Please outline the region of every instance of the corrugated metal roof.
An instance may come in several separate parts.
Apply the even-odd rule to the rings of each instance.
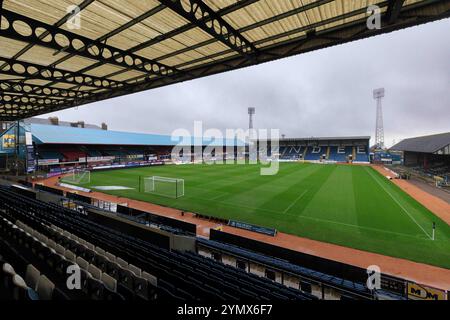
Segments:
[[[433,153],[449,145],[450,145],[450,132],[438,134],[425,136],[405,139],[390,148],[393,150],[414,152],[429,153]]]
[[[36,124],[49,125],[53,125],[50,119],[40,118],[26,118],[28,119],[24,119],[24,122],[28,124]],[[58,126],[72,127],[72,123],[67,121],[62,121],[58,120]],[[100,126],[92,124],[84,124],[84,128],[95,129],[101,130],[100,129],[102,128]]]
[[[450,16],[450,0],[413,0],[397,1],[375,0],[178,0],[25,0],[2,0],[0,4],[1,21],[0,30],[0,119],[15,120],[81,105],[253,65],[373,36],[445,18]],[[373,15],[373,4],[378,7],[382,23],[375,28],[368,28],[368,18]]]
[[[187,141],[194,145],[211,145],[209,146],[225,145],[234,146],[234,140],[216,139],[205,137],[203,139],[195,137],[172,137],[168,135],[137,133],[81,128],[36,124],[29,124],[29,129],[33,136],[35,141],[39,144],[63,144],[106,145],[128,145],[151,146],[173,146]],[[238,140],[236,146],[242,146],[246,145],[242,141]]]

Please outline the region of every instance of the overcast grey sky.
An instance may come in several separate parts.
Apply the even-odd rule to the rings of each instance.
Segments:
[[[195,120],[202,120],[205,128],[246,128],[248,124],[247,107],[256,107],[255,128],[277,128],[288,137],[369,135],[374,137],[376,104],[372,97],[372,89],[384,86],[387,94],[383,101],[385,133],[385,141],[388,146],[406,137],[450,131],[450,19],[439,21],[375,37],[251,67],[83,106],[43,116],[57,116],[62,120],[72,121],[81,120],[96,124],[106,122],[112,130],[170,134],[174,129],[185,128],[191,131]]]

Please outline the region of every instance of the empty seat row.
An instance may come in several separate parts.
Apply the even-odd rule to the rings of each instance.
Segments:
[[[175,272],[170,272],[170,270],[168,270],[166,275],[168,276],[166,277],[171,277],[172,282],[177,283],[177,285],[181,284],[181,282],[184,282],[182,278],[184,277],[179,275],[177,280],[175,276],[174,277]],[[178,264],[174,263],[176,259],[168,257],[168,260],[162,262],[167,264],[171,264],[171,267],[174,267]],[[206,287],[209,285],[206,283],[199,283],[198,285],[200,288],[197,288],[200,292],[201,288],[202,287]],[[204,281],[208,281],[212,285],[220,285],[211,281],[213,280],[211,279],[207,279],[207,277],[205,277]],[[206,290],[202,290],[203,291],[205,296],[213,294],[216,294],[209,291],[209,292]],[[251,291],[252,287],[251,284],[247,284],[248,287]],[[194,272],[193,277],[196,277],[196,274],[197,270],[192,271]],[[204,270],[207,271],[203,274],[208,274],[208,272],[212,272],[209,270]],[[188,285],[186,287],[192,289],[192,286]]]
[[[134,293],[140,298],[147,300],[152,298],[152,286],[156,285],[156,278],[147,272],[142,272],[141,269],[110,253],[97,246],[89,245],[89,243],[81,238],[76,236],[69,232],[53,225],[49,226],[42,225],[47,232],[48,237],[34,230],[34,234],[51,247],[59,254],[63,256],[68,260],[76,264],[89,273],[89,276],[103,282],[108,289],[117,292],[117,282],[125,287],[130,292],[119,292],[129,297]],[[27,229],[32,229],[18,220],[17,224]]]
[[[370,297],[371,293],[365,285],[335,277],[307,268],[296,265],[281,259],[271,257],[229,244],[205,239],[198,239],[199,243],[211,249],[221,252],[227,252],[233,255],[247,257],[252,260],[260,263],[263,265],[269,265],[279,269],[285,270],[290,273],[297,274],[301,277],[305,277],[310,281],[320,283],[327,283],[331,286],[340,288],[344,290],[352,290],[356,295]]]
[[[246,272],[238,270],[196,255],[182,252],[172,252],[127,234],[112,229],[88,219],[85,215],[56,205],[25,198],[8,190],[3,190],[0,195],[5,201],[3,206],[11,215],[24,220],[27,224],[37,223],[31,227],[40,228],[41,232],[52,225],[86,240],[105,250],[105,255],[95,255],[95,264],[101,269],[105,267],[107,273],[114,277],[116,272],[110,268],[111,264],[103,265],[100,257],[106,257],[109,261],[114,263],[127,272],[119,271],[124,274],[133,275],[129,278],[133,282],[136,278],[136,273],[144,274],[143,270],[157,277],[158,295],[164,297],[199,300],[223,300],[224,298],[266,300],[275,299],[280,300],[301,300],[314,298],[300,291],[285,293],[281,287],[274,286],[272,282],[266,279],[249,276]],[[59,242],[47,232],[46,236],[54,241]],[[112,256],[106,256],[107,251],[117,258],[114,262]],[[123,268],[128,262],[128,269]],[[87,262],[93,262],[83,257]],[[74,251],[70,246],[66,248]]]
[[[20,252],[25,253],[28,249],[28,254],[40,260],[41,264],[56,271],[51,274],[57,280],[61,287],[66,287],[67,273],[70,266],[80,267],[74,261],[70,260],[71,256],[58,253],[55,248],[50,247],[52,242],[48,241],[45,243],[40,241],[36,236],[37,234],[42,240],[43,236],[36,231],[32,230],[33,235],[20,228],[3,217],[0,220],[0,229],[12,240],[16,243],[10,242],[9,245],[18,244]],[[114,291],[108,289],[106,285],[99,279],[95,279],[91,274],[86,271],[84,280],[78,294],[79,297],[83,296],[90,299],[121,299]],[[37,283],[38,294],[40,294],[40,299],[49,300],[53,298],[53,291],[55,284],[48,280],[46,276],[42,276],[38,281],[32,275],[38,272],[30,272],[30,283]],[[110,280],[106,274],[106,280]],[[31,282],[33,278],[36,280]],[[41,291],[39,288],[43,288]]]
[[[92,287],[94,282],[101,282],[106,288],[112,292],[116,292],[117,286],[117,281],[106,273],[103,272],[93,264],[89,262],[82,257],[77,255],[70,250],[57,243],[52,239],[50,239],[41,233],[33,229],[20,221],[15,222],[20,227],[29,232],[46,245],[55,253],[60,255],[61,258],[64,258],[71,263],[80,267],[85,276],[82,283],[82,289],[87,294],[87,285],[89,282]],[[79,238],[74,239],[74,236],[67,232],[63,232],[63,237],[71,237],[71,239],[87,249],[94,248],[91,246],[86,246],[86,242],[80,243]],[[101,286],[99,283],[95,283],[95,289]]]

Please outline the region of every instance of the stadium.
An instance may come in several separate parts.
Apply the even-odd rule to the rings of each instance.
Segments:
[[[404,139],[390,148],[384,148],[382,122],[377,117],[376,145],[371,147],[371,134],[319,136],[278,137],[252,137],[255,108],[249,108],[249,135],[223,136],[111,130],[106,122],[96,125],[83,120],[74,122],[46,114],[126,95],[207,76],[309,52],[406,28],[450,17],[450,4],[446,1],[356,1],[349,7],[339,0],[315,1],[278,6],[272,1],[252,0],[207,2],[197,1],[106,1],[94,0],[56,2],[32,1],[27,4],[6,0],[0,2],[0,300],[89,300],[194,303],[284,302],[299,303],[310,300],[450,300],[450,133]],[[368,4],[380,6],[382,27],[368,30],[366,22]],[[65,24],[76,20],[80,13],[86,27],[71,29]],[[380,111],[384,91],[373,91]],[[66,12],[67,3],[76,7]],[[273,168],[277,174],[263,174]],[[112,20],[111,12],[121,19]]]

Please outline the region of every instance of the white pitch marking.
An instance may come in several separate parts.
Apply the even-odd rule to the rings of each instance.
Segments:
[[[283,211],[283,213],[285,213],[297,203],[303,196],[308,190],[305,190],[302,194],[293,201],[290,206]]]
[[[373,178],[383,189],[402,209],[410,218],[417,226],[421,228],[424,233],[431,239],[431,237],[426,231],[411,215],[397,199],[383,186],[377,178],[371,171],[366,169],[366,170]]]
[[[307,219],[331,224],[342,225],[350,227],[375,231],[383,233],[395,234],[396,235],[408,237],[418,239],[424,239],[414,236],[408,234],[398,233],[390,231],[374,228],[356,225],[350,224],[334,221],[301,215],[297,215],[285,212],[284,215],[290,216],[301,219]],[[262,208],[258,208],[237,204],[232,203],[225,201],[216,201],[209,199],[198,197],[190,197],[197,199],[207,201],[212,201],[216,203],[223,204],[232,207],[254,210],[265,212],[273,214],[281,214],[280,211],[271,210]],[[430,239],[425,239],[428,240]]]
[[[298,216],[290,214],[286,214],[288,215],[295,216],[299,218],[308,219],[320,222],[323,222],[331,224],[347,226],[347,227],[351,227],[373,231],[397,235],[407,237],[424,240],[428,241],[431,239],[423,239],[422,237],[401,233],[374,228],[363,226],[351,224],[324,219],[316,218],[308,216],[300,215]]]

